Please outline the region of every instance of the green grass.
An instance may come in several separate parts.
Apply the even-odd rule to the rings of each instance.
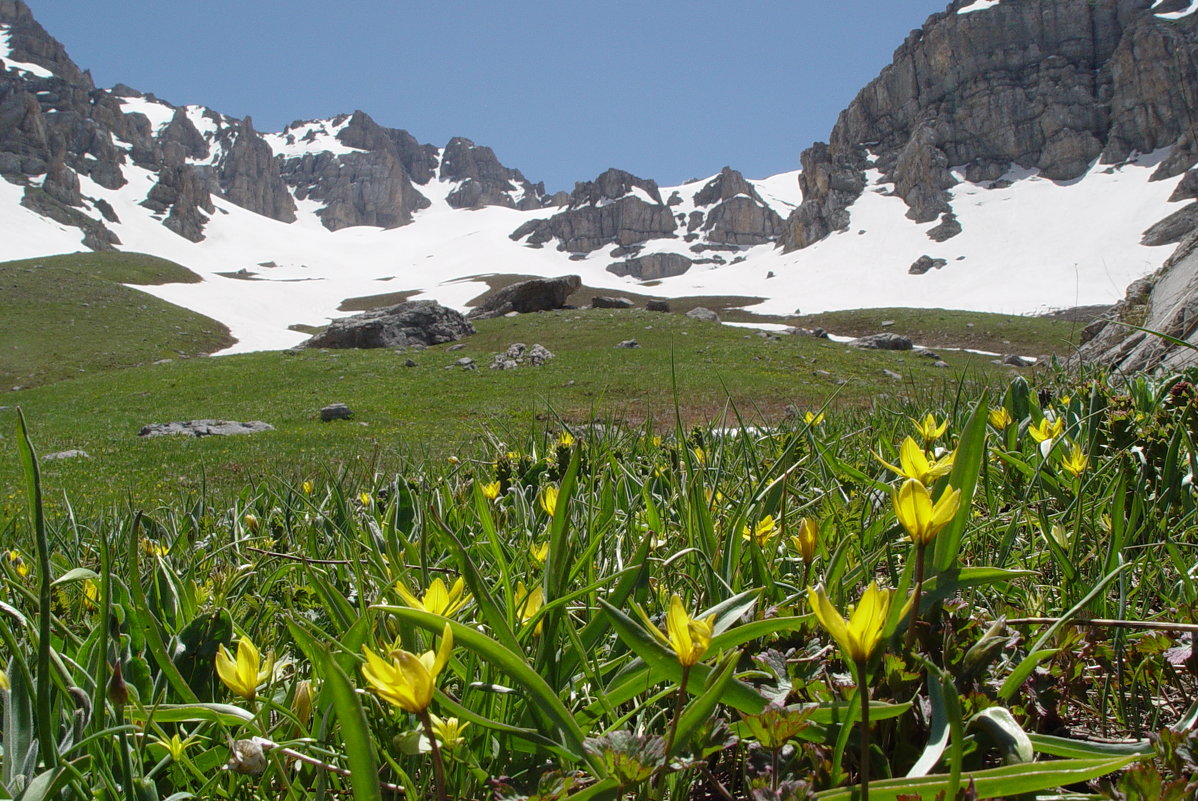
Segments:
[[[121,284],[151,285],[200,280],[195,274],[174,263],[151,256],[122,253],[79,253],[3,263],[0,268],[0,388],[31,387],[98,372],[144,364],[167,358],[201,355],[229,346],[233,341],[224,325]]]
[[[775,342],[744,330],[692,320],[683,316],[634,310],[565,310],[483,321],[457,352],[443,346],[397,354],[391,350],[271,352],[175,361],[104,373],[6,395],[5,405],[23,407],[42,453],[81,448],[92,458],[46,463],[47,485],[57,491],[68,490],[78,502],[131,495],[138,498],[195,490],[204,476],[211,487],[231,489],[266,475],[307,476],[349,468],[369,470],[372,464],[394,468],[404,455],[430,453],[445,457],[481,437],[518,438],[559,418],[576,424],[597,418],[635,427],[650,419],[671,426],[676,405],[688,424],[720,419],[732,403],[750,424],[778,422],[789,404],[806,411],[830,402],[838,409],[905,403],[904,399],[954,398],[959,380],[975,388],[1006,383],[1013,372],[974,354],[943,354],[954,369],[933,368],[929,359],[901,353],[861,351],[823,340],[786,336]],[[142,424],[196,419],[265,420],[278,430],[245,437],[138,439]],[[515,342],[542,344],[557,355],[548,365],[507,371],[488,370],[493,355]],[[345,402],[356,412],[352,422],[321,423],[318,409],[333,402]],[[0,485],[9,496],[18,481],[13,464],[0,462]],[[453,364],[461,357],[472,357],[480,369],[467,372]],[[0,412],[0,432],[12,431],[11,413]],[[636,338],[639,349],[616,348],[618,342]],[[903,375],[897,380],[885,375],[887,369]],[[404,367],[407,357],[419,366]]]
[[[822,327],[836,335],[861,336],[889,331],[910,337],[918,344],[928,347],[955,347],[976,349],[999,353],[1036,356],[1048,354],[1070,355],[1078,344],[1078,336],[1085,323],[1045,317],[1021,316],[939,309],[882,308],[839,311],[796,317],[793,324],[809,328]],[[893,326],[881,327],[883,321],[893,321]]]

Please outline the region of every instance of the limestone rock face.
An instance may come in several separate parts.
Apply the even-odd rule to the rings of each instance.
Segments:
[[[414,188],[401,162],[388,150],[374,151],[336,155],[328,152],[307,155],[286,162],[287,179],[295,188],[295,197],[300,200],[309,198],[326,203],[319,214],[325,227],[335,231],[346,227],[362,225],[392,228],[408,224],[414,211],[429,206],[429,201]]]
[[[783,229],[783,219],[767,205],[753,186],[737,171],[726,167],[694,196],[694,204],[699,207],[709,207],[705,212],[695,211],[688,222],[688,231],[702,230],[710,242],[740,246],[758,245],[776,240]]]
[[[200,242],[204,237],[203,229],[208,217],[216,211],[204,180],[196,168],[186,164],[172,167],[163,167],[159,172],[159,180],[150,191],[142,205],[160,214],[166,214],[163,224],[177,234],[193,242]]]
[[[510,237],[516,241],[525,239],[529,245],[540,246],[555,239],[559,242],[558,249],[576,253],[587,253],[612,244],[626,247],[654,239],[674,236],[677,224],[671,209],[663,202],[656,183],[617,169],[609,169],[592,182],[581,182],[576,185],[566,209],[547,219],[533,220],[519,227]]]
[[[946,190],[956,182],[948,168],[960,167],[970,181],[998,180],[1012,165],[1038,170],[1041,176],[1060,182],[1080,177],[1097,158],[1110,163],[1177,144],[1156,177],[1181,174],[1195,164],[1198,151],[1188,136],[1194,86],[1198,84],[1198,25],[1193,17],[1175,21],[1157,18],[1152,0],[1035,0],[1007,1],[972,13],[958,14],[973,0],[954,0],[945,12],[933,15],[898,48],[890,65],[843,110],[826,144],[819,143],[801,154],[803,202],[790,216],[780,241],[787,250],[805,247],[848,224],[847,208],[865,189],[865,168],[877,168],[907,203],[911,219],[925,223],[950,212]]]
[[[577,275],[567,275],[550,278],[537,278],[515,283],[501,289],[487,298],[468,315],[470,319],[486,319],[505,315],[512,312],[523,313],[552,310],[564,307],[569,296],[581,287],[581,277]]]
[[[312,337],[303,344],[306,348],[357,348],[406,347],[412,345],[433,345],[453,341],[476,332],[473,327],[458,311],[441,306],[431,299],[402,303],[388,308],[373,310],[333,321],[325,331]]]
[[[693,264],[692,260],[680,254],[672,253],[658,253],[629,259],[609,265],[606,270],[618,276],[631,276],[639,280],[654,280],[681,275],[687,272]]]
[[[223,194],[232,202],[249,210],[283,222],[293,222],[296,218],[295,203],[283,179],[272,149],[254,130],[251,118],[246,117],[236,129],[221,131],[232,139],[218,168],[219,181]]]
[[[1164,339],[1119,324],[1126,323],[1159,332],[1198,346],[1198,231],[1186,237],[1156,274],[1134,282],[1120,301],[1103,317],[1082,330],[1080,348],[1071,360],[1070,364],[1097,363],[1128,374],[1138,371],[1181,369],[1198,363],[1198,350],[1173,345]]]
[[[336,136],[343,145],[367,151],[387,151],[398,160],[413,183],[423,185],[436,176],[438,165],[437,148],[431,145],[421,145],[407,130],[386,128],[379,125],[367,114],[359,110],[348,116],[348,122]],[[337,125],[347,118],[337,117],[332,121]]]
[[[447,197],[448,204],[455,208],[477,208],[485,206],[500,206],[530,210],[542,207],[545,193],[543,184],[534,185],[527,181],[519,171],[505,167],[499,162],[491,148],[476,145],[468,139],[457,137],[449,142],[442,154],[440,177],[444,180],[458,181],[462,184]]]

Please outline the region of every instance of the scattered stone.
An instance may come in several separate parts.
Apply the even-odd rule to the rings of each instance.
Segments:
[[[413,368],[418,366],[417,362],[410,358],[405,359],[404,367]]]
[[[913,355],[920,357],[935,359],[939,358],[938,354],[926,348],[921,348],[914,350]]]
[[[823,377],[831,377],[832,373],[826,370],[821,369],[813,370],[813,375],[817,375]]]
[[[498,369],[502,370],[515,369],[521,366],[541,366],[556,356],[541,344],[534,344],[531,348],[527,348],[523,343],[514,343],[503,353],[495,355],[489,369]]]
[[[464,343],[459,343],[454,345],[449,346],[446,350],[451,352],[461,350],[466,347]]]
[[[90,458],[89,454],[82,450],[78,449],[72,449],[68,450],[46,454],[41,457],[43,461],[54,461],[75,458]]]
[[[1025,367],[1034,365],[1035,361],[1015,354],[1004,355],[1001,361],[1003,365],[1018,367]]]
[[[950,212],[945,212],[941,217],[941,223],[927,231],[927,236],[934,241],[939,242],[943,242],[961,233],[962,227],[955,215]]]
[[[344,403],[335,403],[324,407],[320,411],[320,416],[321,420],[326,422],[336,420],[348,419],[352,417],[353,413],[351,409]]]
[[[720,319],[717,313],[705,307],[700,306],[692,309],[686,313],[687,318],[710,322],[719,323]]]
[[[656,312],[669,312],[671,308],[667,300],[651,300],[646,303],[646,310]]]
[[[882,320],[879,325],[884,328],[891,327],[895,325],[895,320]]]
[[[947,260],[942,258],[933,258],[927,255],[923,255],[912,264],[909,268],[908,273],[914,275],[921,275],[926,273],[932,269],[939,269],[947,265]]]
[[[618,343],[617,347],[622,348],[632,349],[641,347],[638,341],[634,339],[629,339]]]
[[[581,278],[577,275],[568,275],[551,278],[536,278],[512,284],[497,291],[469,313],[469,319],[488,319],[507,315],[512,312],[525,313],[563,308],[566,304],[566,299],[581,286]]]
[[[949,366],[947,363],[941,360],[934,361],[932,365],[935,368],[948,368]]]
[[[601,309],[624,309],[633,308],[634,304],[629,300],[625,298],[601,296],[593,298],[591,304],[592,308]]]
[[[681,275],[687,272],[694,263],[691,259],[676,253],[657,253],[633,258],[619,262],[615,262],[607,266],[606,270],[618,276],[631,276],[642,281],[659,279]]]
[[[419,345],[424,346],[454,341],[461,337],[475,333],[473,326],[458,312],[430,300],[410,301],[382,309],[374,310],[332,321],[327,329],[306,341],[303,346],[310,348],[390,348]]]
[[[465,369],[475,369],[475,364],[473,359],[469,357],[463,357],[455,361],[456,365]]]
[[[273,425],[260,421],[239,422],[209,419],[191,421],[148,424],[142,427],[137,436],[144,437],[152,437],[172,435],[182,435],[198,437],[249,434],[274,430]]]
[[[889,350],[911,350],[913,346],[912,341],[907,337],[894,333],[884,332],[863,337],[853,340],[847,344],[855,347],[868,349]]]
[[[892,379],[897,380],[902,380],[902,375],[894,371],[887,369],[883,369],[882,371],[884,375]]]
[[[812,337],[824,339],[829,339],[829,335],[827,331],[821,327],[817,327],[811,330],[811,335]]]
[[[153,365],[162,365],[172,363],[174,359],[168,358],[165,358],[152,362]]]

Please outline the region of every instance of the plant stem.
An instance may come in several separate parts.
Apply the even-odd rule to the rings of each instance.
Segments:
[[[920,605],[925,568],[925,558],[927,543],[921,543],[916,546],[916,558],[914,584],[911,615],[908,625],[905,641],[907,651],[911,652],[914,648],[916,627],[919,620]]]
[[[670,754],[672,750],[680,717],[683,711],[686,695],[686,689],[691,666],[687,665],[681,665],[682,670],[679,688],[676,696],[676,700],[673,718],[671,722],[666,742],[665,751],[665,757],[668,763]]]
[[[439,801],[447,801],[443,760],[433,729],[430,713],[426,709],[418,715],[430,744],[430,748],[433,761],[436,796]]]
[[[868,801],[869,795],[870,744],[869,709],[869,691],[866,681],[867,665],[865,660],[858,660],[855,665],[858,676],[858,690],[861,700],[860,765],[860,782],[861,790],[860,801]]]

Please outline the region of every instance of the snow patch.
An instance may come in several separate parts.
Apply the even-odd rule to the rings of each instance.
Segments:
[[[1168,20],[1177,20],[1189,16],[1198,10],[1198,0],[1191,0],[1188,7],[1179,11],[1159,13],[1154,14],[1158,18]],[[1159,7],[1166,0],[1157,0],[1153,7]]]
[[[975,0],[973,3],[958,10],[956,14],[962,15],[989,9],[1000,4],[1002,0]]]
[[[173,107],[165,103],[138,97],[121,97],[120,102],[123,113],[127,114],[134,113],[141,113],[149,120],[153,133],[156,137],[171,121],[176,111]]]
[[[41,65],[33,63],[16,61],[11,58],[11,31],[9,25],[0,25],[0,64],[6,69],[13,69],[40,78],[51,78],[55,77],[54,73]]]
[[[349,117],[336,125],[330,120],[319,120],[296,123],[286,128],[280,133],[263,134],[262,136],[272,148],[275,155],[287,158],[297,158],[305,155],[326,152],[338,155],[361,152],[361,149],[346,146],[337,139],[337,134],[349,124]]]

